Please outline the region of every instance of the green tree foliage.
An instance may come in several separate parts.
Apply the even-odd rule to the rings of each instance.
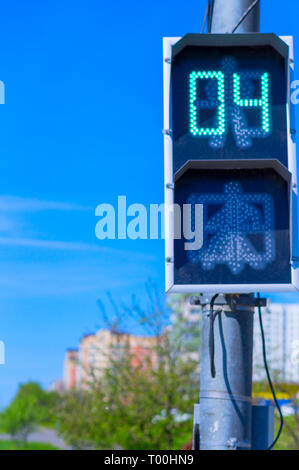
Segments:
[[[10,404],[0,416],[0,423],[1,431],[9,434],[13,437],[22,440],[26,440],[29,433],[33,431],[37,425],[47,424],[54,420],[54,412],[58,399],[58,395],[54,392],[47,392],[42,389],[40,385],[34,382],[29,382],[24,384],[21,384],[14,398]]]
[[[153,339],[152,356],[144,359],[141,364],[135,365],[129,348],[124,348],[116,353],[114,344],[109,352],[109,366],[99,374],[95,374],[87,391],[65,393],[58,411],[61,434],[67,442],[77,448],[120,449],[178,449],[192,437],[192,421],[193,405],[197,401],[199,387],[196,361],[186,355],[190,348],[185,347],[182,355],[182,344],[179,340],[179,318],[176,316],[175,327],[168,324],[169,314],[168,308],[160,304],[155,292],[151,291],[149,305],[145,310],[134,300],[130,307],[116,307],[118,319],[113,318],[114,334],[119,334],[122,313],[126,313],[126,317],[132,326],[132,317]],[[197,342],[193,340],[193,348],[199,350],[200,337],[195,335]],[[181,330],[184,331],[184,323],[182,319]]]
[[[276,369],[272,368],[270,370],[273,381],[275,391],[278,399],[281,397],[289,402],[289,407],[293,409],[293,414],[290,416],[284,416],[284,424],[280,438],[275,446],[275,450],[299,450],[299,397],[298,384],[294,383],[287,383],[282,380],[280,371]],[[264,393],[267,398],[271,397],[272,404],[274,405],[274,401],[272,399],[272,393],[270,388],[268,382],[265,380],[253,384],[253,393],[261,395]],[[279,428],[280,418],[277,409],[275,407],[275,436]],[[256,397],[253,402],[258,403],[258,399]]]

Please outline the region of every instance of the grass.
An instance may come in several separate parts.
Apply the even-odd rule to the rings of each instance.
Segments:
[[[276,445],[275,446],[275,450],[299,450],[298,447],[296,447],[294,439],[291,434],[289,428],[291,428],[298,436],[298,429],[296,429],[296,421],[294,416],[287,416],[289,417],[284,417],[284,420],[285,424],[282,431],[281,435]],[[277,432],[279,427],[279,421],[276,417],[275,422],[275,436]]]
[[[284,417],[284,420],[287,425],[288,426],[284,426],[282,433],[278,442],[275,447],[275,450],[299,450],[295,445],[294,440],[288,428],[290,428],[297,433],[299,430],[296,430],[296,422],[294,416]],[[0,440],[0,451],[3,450],[57,450],[59,449],[47,443],[33,442],[21,442],[13,440],[9,440],[5,441]],[[185,434],[181,435],[179,439],[175,440],[173,448],[176,449],[180,449],[182,445],[187,443],[190,439],[190,425],[188,424]],[[275,424],[275,436],[278,429],[279,424],[279,420],[276,415]]]
[[[0,440],[0,450],[57,450],[59,449],[55,447],[50,444],[46,443],[34,442],[20,442],[12,440],[3,441],[5,440]]]

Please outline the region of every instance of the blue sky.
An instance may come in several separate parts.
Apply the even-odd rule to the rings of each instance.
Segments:
[[[100,313],[96,302],[109,289],[116,298],[126,300],[133,293],[143,297],[145,283],[149,278],[155,281],[162,293],[164,284],[163,241],[98,241],[95,237],[95,207],[102,202],[116,204],[118,195],[126,195],[128,204],[136,202],[146,204],[163,202],[162,36],[182,36],[189,32],[199,32],[206,2],[189,0],[185,5],[176,0],[143,2],[127,1],[104,2],[91,0],[11,1],[1,5],[0,28],[0,78],[5,84],[5,105],[0,105],[0,147],[1,163],[0,182],[0,338],[6,344],[6,366],[0,366],[0,407],[7,404],[19,383],[30,379],[39,381],[45,386],[61,376],[65,348],[77,345],[82,334],[96,329],[100,324]],[[262,31],[295,36],[295,56],[299,57],[299,44],[296,40],[298,1],[262,0]]]

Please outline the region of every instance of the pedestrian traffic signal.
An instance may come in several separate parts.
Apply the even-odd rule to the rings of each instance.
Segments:
[[[166,211],[166,289],[173,292],[222,292],[287,291],[299,289],[297,210],[297,185],[294,129],[289,96],[290,76],[293,67],[292,52],[292,38],[280,38],[272,34],[189,34],[182,38],[164,38],[165,195],[166,207],[173,205],[181,210]],[[201,244],[191,244],[196,230],[201,230]],[[201,214],[201,224],[195,218]],[[190,238],[186,246],[186,232]],[[187,221],[183,217],[190,211]],[[186,231],[186,222],[191,226]]]

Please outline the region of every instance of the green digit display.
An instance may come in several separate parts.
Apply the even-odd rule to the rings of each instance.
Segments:
[[[210,136],[221,135],[225,133],[225,100],[224,77],[224,73],[220,71],[192,71],[189,76],[189,87],[190,109],[190,132],[196,136]],[[197,92],[198,80],[208,80],[206,79],[217,80],[217,102],[215,105],[215,109],[217,106],[217,119],[218,127],[213,128],[211,127],[200,127],[198,116],[198,112],[199,108],[198,103]]]
[[[261,98],[257,99],[249,99],[241,98],[241,76],[237,73],[233,73],[233,87],[234,103],[240,107],[249,108],[256,108],[260,107],[262,114],[262,130],[266,133],[270,133],[269,108],[269,73],[264,73],[260,76],[261,82]]]

